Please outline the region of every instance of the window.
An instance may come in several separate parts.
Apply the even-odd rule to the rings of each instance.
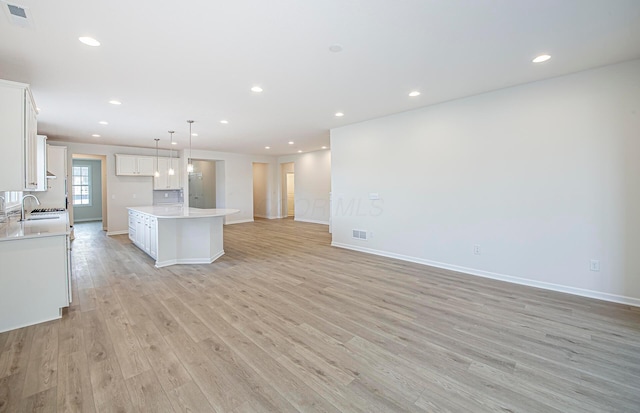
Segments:
[[[73,166],[72,185],[72,197],[74,206],[83,206],[81,205],[90,206],[91,204],[91,199],[90,195],[91,191],[90,184],[90,166]]]

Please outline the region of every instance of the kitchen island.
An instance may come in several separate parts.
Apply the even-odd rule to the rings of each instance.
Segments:
[[[238,213],[239,209],[201,209],[178,206],[144,206],[140,207],[129,207],[129,237],[135,245],[156,260],[155,264],[158,268],[176,264],[207,264],[211,263],[224,254],[223,243],[223,225],[225,216]]]
[[[64,307],[68,307],[71,300],[71,280],[70,229],[67,212],[61,212],[40,216],[31,215],[25,222],[12,218],[7,222],[0,224],[0,333],[6,331],[60,318]]]

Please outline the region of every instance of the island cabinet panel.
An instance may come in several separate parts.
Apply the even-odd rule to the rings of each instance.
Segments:
[[[130,223],[129,228],[129,237],[137,247],[156,260],[156,267],[161,267],[177,264],[209,264],[224,254],[223,241],[223,234],[224,216],[240,211],[233,209],[205,209],[185,208],[181,207],[133,207],[129,208]]]

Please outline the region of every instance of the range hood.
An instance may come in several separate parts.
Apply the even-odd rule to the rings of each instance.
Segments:
[[[51,173],[50,171],[46,171],[46,178],[49,179],[55,179],[57,178],[55,174]]]

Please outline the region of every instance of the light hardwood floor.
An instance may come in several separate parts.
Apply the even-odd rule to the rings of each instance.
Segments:
[[[131,244],[126,236],[107,237],[95,223],[77,225],[73,246],[74,302],[61,320],[0,334],[0,412],[293,412],[297,411],[358,412],[488,412],[640,412],[640,309],[490,280],[330,247],[330,237],[324,226],[279,220],[225,226],[225,256],[210,265],[176,266],[155,270],[152,260]]]

